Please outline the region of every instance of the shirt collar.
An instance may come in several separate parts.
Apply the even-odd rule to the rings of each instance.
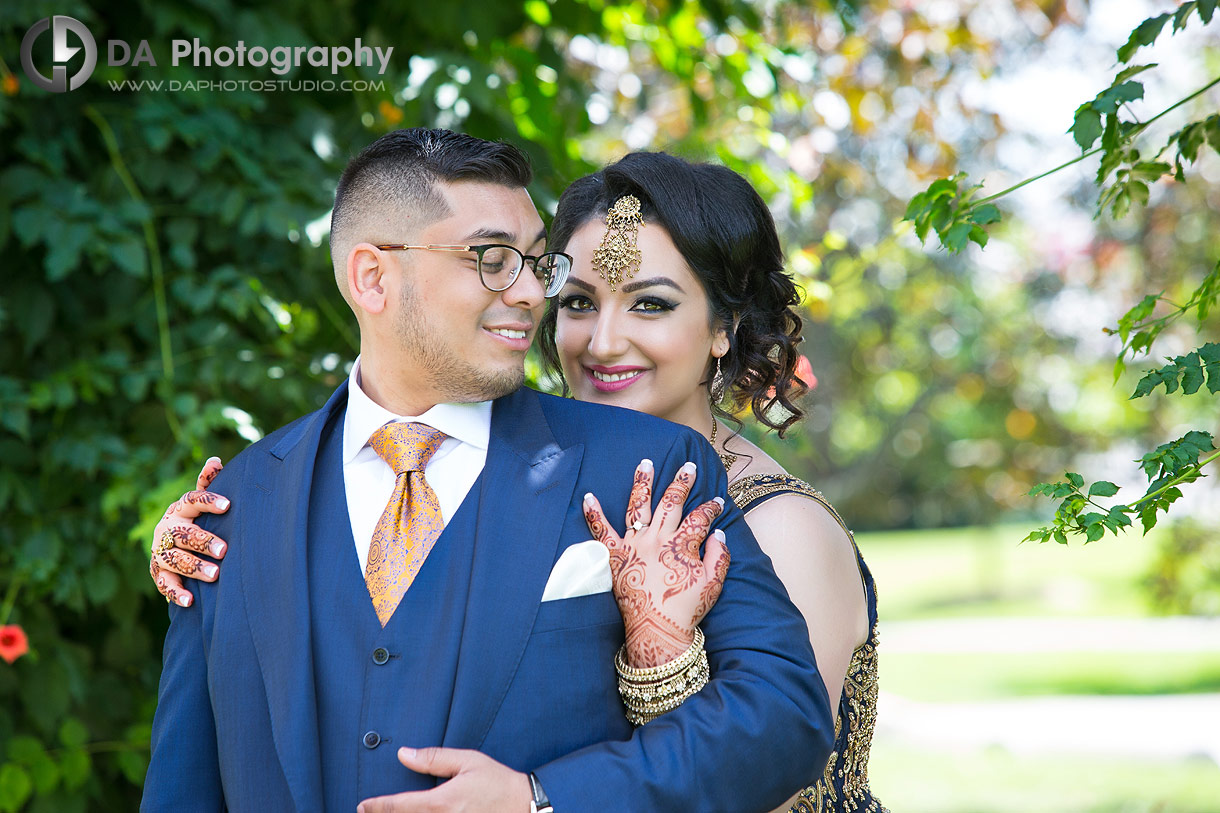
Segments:
[[[419,416],[404,416],[393,413],[373,401],[360,386],[360,357],[356,358],[349,377],[348,402],[344,421],[343,458],[345,464],[351,462],[368,443],[369,437],[379,428],[389,422],[406,420],[427,424],[464,443],[486,451],[489,441],[492,401],[469,403],[444,403],[435,405]]]

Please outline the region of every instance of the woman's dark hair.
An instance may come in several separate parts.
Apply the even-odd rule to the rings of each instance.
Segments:
[[[601,220],[620,197],[631,194],[640,200],[644,221],[664,228],[707,294],[712,328],[725,328],[731,348],[721,361],[724,386],[736,412],[749,403],[758,421],[782,434],[804,414],[795,403],[808,389],[795,375],[802,323],[794,308],[800,301],[794,281],[784,272],[784,261],[772,215],[763,200],[746,180],[728,168],[710,164],[694,164],[663,153],[632,153],[594,174],[576,180],[561,196],[548,241],[548,250],[563,252],[575,231],[591,220]],[[555,340],[557,306],[553,301],[539,328],[541,354],[549,372],[559,372],[560,366]],[[707,381],[710,387],[715,365],[708,366]],[[714,405],[720,416],[731,419],[731,414]]]

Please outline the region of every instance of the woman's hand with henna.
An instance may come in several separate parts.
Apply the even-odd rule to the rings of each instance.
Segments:
[[[689,462],[683,465],[659,502],[655,515],[652,510],[653,464],[645,459],[636,470],[626,518],[627,529],[621,537],[611,526],[593,494],[584,496],[584,513],[591,533],[609,549],[614,594],[625,622],[627,659],[633,667],[646,668],[666,663],[681,655],[691,644],[696,627],[720,595],[730,560],[723,533],[717,530],[708,537],[708,528],[724,508],[720,498],[701,504],[683,519],[681,512],[696,478],[696,465]],[[707,538],[705,557],[699,558],[699,547]]]
[[[169,600],[183,607],[191,606],[193,595],[183,587],[182,576],[213,582],[218,574],[218,565],[201,559],[194,554],[203,554],[218,559],[223,558],[227,549],[227,542],[199,527],[192,521],[202,513],[223,513],[229,508],[229,499],[206,490],[223,466],[219,458],[213,457],[206,462],[197,479],[196,490],[185,493],[180,499],[171,504],[154,530],[150,566],[150,573],[159,592]]]

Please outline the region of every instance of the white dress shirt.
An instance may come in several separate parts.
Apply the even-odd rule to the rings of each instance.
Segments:
[[[362,575],[365,570],[373,532],[393,493],[396,477],[391,467],[382,460],[368,443],[372,434],[385,424],[395,421],[424,423],[448,435],[425,467],[424,475],[438,498],[444,522],[448,524],[483,469],[486,461],[492,408],[492,402],[438,404],[419,416],[399,416],[387,410],[370,399],[360,386],[360,360],[358,356],[350,374],[348,400],[343,429],[343,470],[349,516]]]

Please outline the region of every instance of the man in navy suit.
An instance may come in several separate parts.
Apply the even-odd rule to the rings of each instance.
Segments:
[[[230,462],[211,487],[232,500],[228,514],[204,518],[207,529],[234,541],[221,581],[199,585],[195,609],[172,608],[143,810],[350,810],[364,799],[367,810],[479,810],[524,813],[553,804],[555,811],[768,811],[820,774],[833,740],[832,713],[799,616],[731,501],[718,521],[733,556],[721,598],[702,622],[712,678],[697,695],[645,727],[632,729],[617,694],[613,658],[623,639],[622,619],[609,590],[550,595],[565,553],[590,539],[581,504],[585,492],[597,493],[610,517],[625,515],[628,484],[640,459],[654,459],[657,483],[668,483],[686,460],[700,472],[687,506],[726,494],[726,476],[710,446],[693,431],[638,413],[552,397],[522,388],[524,357],[543,310],[545,275],[526,268],[499,292],[473,246],[503,243],[529,258],[544,252],[545,231],[527,192],[530,168],[517,149],[446,131],[414,129],[384,135],[349,164],[337,188],[330,243],[337,283],[360,323],[361,352],[350,376],[322,408],[264,438]],[[389,620],[381,624],[363,579],[371,534],[394,488],[395,474],[368,445],[371,434],[393,420],[426,423],[446,436],[426,467],[445,528]]]

